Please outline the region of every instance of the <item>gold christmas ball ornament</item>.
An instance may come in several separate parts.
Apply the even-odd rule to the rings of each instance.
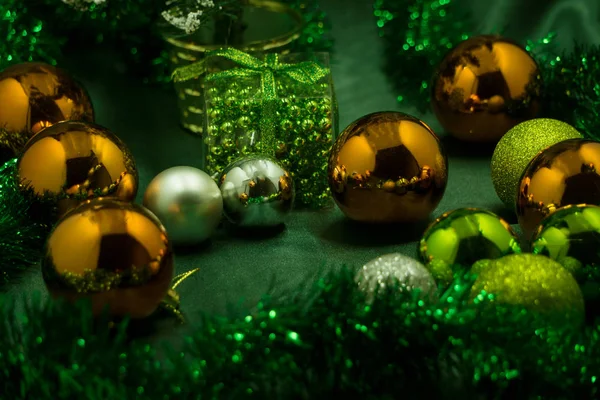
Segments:
[[[581,204],[579,205],[570,205],[560,208],[544,219],[537,228],[531,241],[531,253],[544,255],[559,262],[567,269],[577,275],[582,267],[591,266],[596,267],[600,266],[600,217],[600,206]]]
[[[520,180],[516,204],[518,220],[523,232],[528,240],[536,228],[544,218],[559,208],[568,205],[585,204],[600,205],[600,143],[595,141],[583,139],[570,139],[556,144],[546,149],[539,154],[529,163]]]
[[[58,217],[83,201],[98,197],[112,197],[125,201],[134,201],[138,187],[138,175],[132,155],[123,142],[107,129],[91,123],[66,121],[50,126],[34,136],[27,144],[17,163],[17,178],[22,191],[31,193],[43,203],[52,207]]]
[[[57,223],[47,241],[42,266],[43,279],[52,296],[74,301],[84,298],[91,299],[93,312],[96,316],[107,308],[111,316],[128,316],[134,318],[144,318],[153,313],[169,291],[174,270],[173,255],[167,234],[160,222],[151,212],[141,206],[112,199],[95,199],[86,202],[68,213]]]
[[[470,38],[461,43],[446,55],[434,76],[431,101],[433,109],[440,123],[447,132],[458,139],[471,142],[493,142],[498,140],[509,130],[518,123],[536,117],[540,107],[540,90],[541,80],[539,68],[535,61],[524,48],[512,41],[499,36],[485,35]]]
[[[561,325],[565,323],[577,325],[582,323],[585,315],[583,295],[578,284],[573,276],[557,262],[545,256],[530,254],[512,254],[496,260],[490,260],[485,267],[478,272],[478,276],[471,289],[471,299],[477,303],[490,307],[497,305],[506,305],[519,306],[548,317],[549,321],[557,323]],[[494,297],[492,302],[489,297]]]
[[[362,117],[347,127],[338,138],[331,152],[328,167],[329,184],[335,201],[343,213],[350,219],[363,222],[382,223],[413,222],[427,219],[442,199],[447,183],[448,175],[448,164],[446,154],[437,136],[425,123],[411,116],[398,112],[378,112]]]
[[[13,157],[20,152],[30,137],[44,128],[61,121],[72,120],[78,120],[90,122],[94,122],[94,113],[91,101],[85,89],[79,84],[64,70],[42,63],[24,63],[11,66],[0,72],[0,149],[2,157],[7,159]]]
[[[497,144],[491,161],[491,175],[496,194],[510,210],[515,210],[515,202],[521,176],[530,161],[543,150],[564,140],[582,138],[581,134],[570,125],[554,119],[540,118],[520,123],[506,133]]]
[[[421,258],[436,279],[450,283],[457,268],[469,268],[478,261],[484,259],[495,259],[510,254],[521,252],[518,236],[507,222],[495,214],[485,210],[473,208],[462,208],[444,214],[433,222],[426,230],[419,244],[419,253]]]

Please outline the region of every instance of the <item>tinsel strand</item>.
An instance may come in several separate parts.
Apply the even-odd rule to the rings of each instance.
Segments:
[[[503,307],[493,302],[493,296],[486,294],[477,304],[468,300],[471,277],[457,277],[438,303],[424,302],[418,292],[399,292],[393,285],[377,295],[375,301],[367,305],[364,293],[359,291],[350,270],[330,274],[316,283],[312,291],[292,297],[266,296],[253,312],[242,318],[206,317],[185,336],[181,347],[165,348],[139,340],[127,341],[128,322],[109,328],[108,319],[93,320],[87,304],[71,305],[36,300],[27,302],[22,317],[15,314],[15,301],[0,297],[0,355],[0,372],[5,382],[2,397],[14,399],[123,398],[175,399],[182,398],[327,398],[338,396],[386,399],[529,398],[559,399],[574,398],[594,398],[597,394],[596,372],[600,369],[599,323],[593,323],[581,331],[571,327],[559,327],[543,316],[530,313],[519,307]]]

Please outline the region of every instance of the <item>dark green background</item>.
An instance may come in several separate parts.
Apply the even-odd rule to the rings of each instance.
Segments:
[[[417,225],[373,226],[356,224],[346,220],[336,207],[319,212],[294,212],[284,231],[273,237],[250,238],[221,231],[206,245],[193,249],[176,249],[177,273],[200,267],[200,272],[179,287],[183,311],[192,318],[199,311],[222,314],[231,303],[250,307],[267,291],[273,282],[278,290],[292,291],[308,277],[345,264],[357,268],[378,255],[395,252],[416,256],[417,243],[427,223]],[[367,113],[388,110],[399,110],[421,117],[441,136],[449,156],[449,182],[444,198],[433,214],[433,218],[447,211],[463,207],[481,207],[500,214],[512,224],[516,223],[516,217],[506,210],[495,194],[490,177],[489,161],[494,147],[466,145],[445,137],[433,115],[418,115],[414,109],[400,109],[395,99],[397,94],[382,71],[384,55],[369,0],[323,0],[322,5],[331,17],[336,45],[332,68],[339,102],[341,128]],[[199,166],[201,141],[180,129],[174,93],[145,85],[127,73],[127,66],[117,60],[109,50],[91,47],[87,51],[72,55],[67,67],[84,83],[94,101],[98,123],[111,129],[128,144],[136,159],[140,175],[139,202],[150,180],[164,169],[179,165]],[[465,7],[470,7],[481,23],[480,32],[502,32],[518,40],[539,38],[551,30],[558,31],[560,45],[567,48],[574,39],[591,43],[600,43],[600,7],[597,0],[577,1],[526,1],[519,0],[486,2],[473,0],[460,3]],[[34,270],[12,289],[16,293],[45,292],[39,270]]]

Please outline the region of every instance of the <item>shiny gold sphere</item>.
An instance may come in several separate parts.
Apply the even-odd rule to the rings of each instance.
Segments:
[[[31,191],[35,196],[54,207],[59,216],[83,201],[97,197],[113,197],[126,201],[133,201],[136,195],[138,186],[138,176],[133,157],[123,142],[116,136],[103,127],[89,123],[66,121],[50,126],[34,136],[27,144],[17,163],[17,177],[22,191]]]
[[[470,38],[460,44],[445,57],[435,74],[432,92],[432,106],[438,120],[447,132],[458,139],[471,142],[495,142],[514,126],[521,122],[535,117],[539,113],[541,79],[539,69],[534,59],[518,44],[499,36],[485,35]]]
[[[529,163],[520,180],[517,202],[517,213],[520,226],[528,239],[544,218],[562,206],[581,204],[600,205],[600,143],[595,141],[583,139],[571,139],[556,144],[546,149],[539,154]]]
[[[73,301],[83,298],[91,299],[93,312],[96,316],[107,308],[111,316],[129,316],[133,318],[144,318],[154,312],[168,292],[174,270],[173,255],[167,234],[160,222],[151,212],[141,206],[112,199],[97,199],[88,201],[67,213],[57,224],[47,241],[42,266],[43,278],[51,295]]]
[[[24,63],[11,66],[0,72],[0,130],[0,155],[3,162],[20,152],[30,137],[44,128],[61,121],[70,120],[94,121],[94,111],[89,97],[84,88],[80,85],[64,70],[42,63]]]
[[[398,112],[379,112],[362,117],[347,127],[338,138],[331,152],[328,167],[329,184],[335,200],[342,212],[349,218],[356,221],[377,223],[410,222],[426,219],[439,203],[444,193],[448,178],[447,157],[437,136],[425,123],[411,116]]]

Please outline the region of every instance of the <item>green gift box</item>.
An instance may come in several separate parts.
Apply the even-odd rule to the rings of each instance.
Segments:
[[[270,53],[255,56],[229,48],[211,52],[203,62],[175,71],[175,80],[182,80],[204,75],[205,111],[203,141],[203,169],[210,174],[220,173],[230,163],[243,156],[251,154],[263,154],[274,157],[293,177],[296,188],[296,203],[301,206],[317,208],[330,204],[331,200],[327,179],[327,166],[330,150],[336,136],[338,116],[332,78],[329,67],[329,55],[325,53],[279,55]]]

